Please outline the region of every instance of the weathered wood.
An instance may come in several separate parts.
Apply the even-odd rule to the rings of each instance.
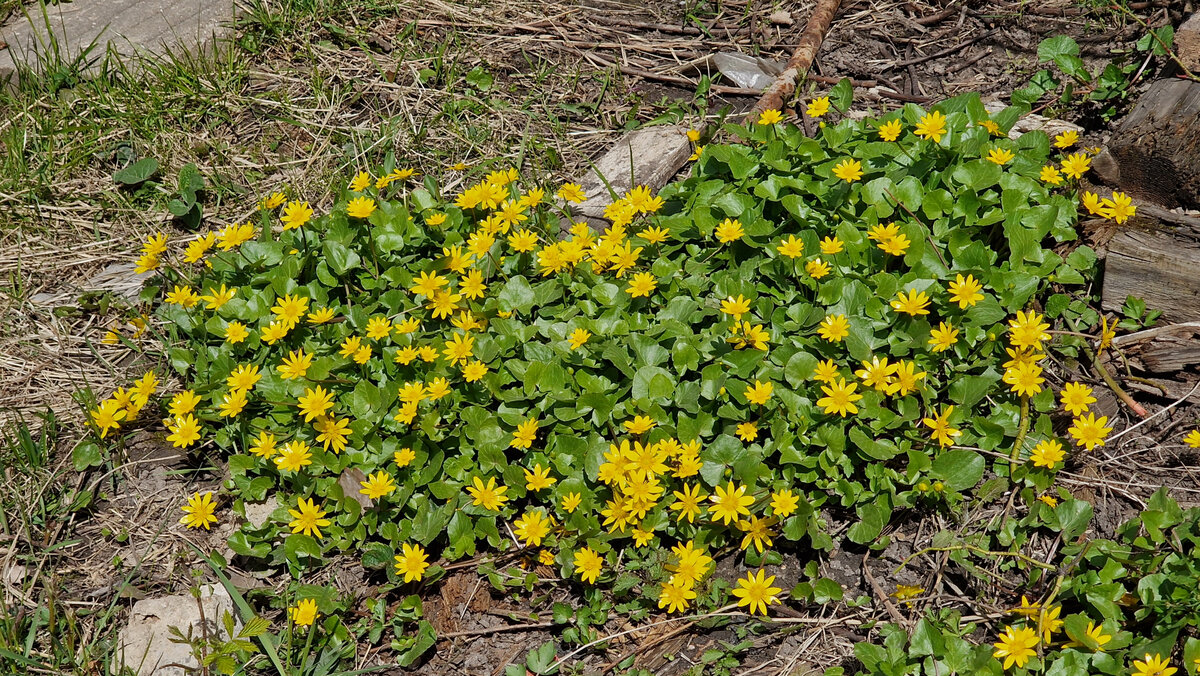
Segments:
[[[1163,311],[1165,319],[1175,322],[1200,321],[1200,241],[1193,237],[1159,231],[1143,231],[1127,230],[1116,235],[1109,244],[1106,258],[1102,296],[1102,306],[1107,310],[1119,310],[1130,295],[1142,298],[1149,308]]]
[[[1194,74],[1200,73],[1200,12],[1196,12],[1177,29],[1174,36],[1174,48],[1181,64]]]
[[[1106,183],[1116,186],[1137,198],[1171,208],[1178,206],[1200,207],[1200,82],[1180,79],[1166,79],[1154,82],[1114,133],[1107,147],[1095,160],[1093,167]]]
[[[1159,326],[1115,338],[1113,343],[1133,367],[1150,373],[1171,374],[1200,363],[1200,322],[1185,322],[1185,323]]]

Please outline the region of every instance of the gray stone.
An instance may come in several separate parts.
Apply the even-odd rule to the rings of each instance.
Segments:
[[[225,638],[221,619],[226,610],[236,615],[231,597],[223,587],[216,585],[201,586],[201,599],[204,611],[204,623],[202,628],[199,602],[189,593],[142,600],[134,604],[128,623],[121,633],[118,650],[115,656],[114,670],[119,672],[121,667],[129,667],[139,676],[186,676],[187,672],[183,667],[170,665],[186,665],[193,668],[198,666],[189,645],[171,642],[170,626],[176,627],[187,637],[190,627],[192,636],[200,638],[205,630],[213,637],[219,630],[221,638]]]
[[[279,507],[279,503],[276,496],[272,495],[265,501],[261,503],[244,503],[244,512],[247,523],[256,529],[262,527],[270,517]]]
[[[607,222],[603,218],[605,208],[613,201],[605,181],[619,197],[636,185],[645,185],[655,193],[666,184],[686,162],[693,149],[686,135],[687,127],[680,125],[665,125],[648,127],[629,133],[593,165],[579,181],[587,198],[585,202],[573,207],[574,213],[585,217],[596,226]]]
[[[92,74],[109,50],[122,57],[134,55],[161,55],[169,51],[202,49],[214,43],[213,39],[224,34],[226,24],[234,18],[234,3],[230,0],[84,0],[76,2],[65,2],[46,7],[44,15],[37,5],[27,7],[24,13],[17,13],[0,30],[0,44],[8,44],[0,52],[0,80],[15,83],[18,63],[27,64],[36,71],[39,62],[52,56],[56,44],[58,57],[68,64],[83,55],[91,63],[85,71]]]

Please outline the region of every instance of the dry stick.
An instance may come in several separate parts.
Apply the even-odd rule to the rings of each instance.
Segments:
[[[840,5],[840,0],[818,0],[811,16],[801,36],[798,44],[784,71],[774,81],[747,115],[747,119],[757,118],[763,111],[770,109],[782,110],[784,101],[793,94],[798,83],[811,67],[820,46]]]
[[[992,32],[988,32],[957,44],[949,48],[927,55],[892,64],[890,68],[908,67],[955,53],[969,46],[982,39],[990,36]]]
[[[437,637],[439,641],[450,638],[483,635],[505,632],[524,631],[530,631],[544,629],[553,626],[553,621],[533,624],[508,625],[497,627],[493,627],[442,634]]]

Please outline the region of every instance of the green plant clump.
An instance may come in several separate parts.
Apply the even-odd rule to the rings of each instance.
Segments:
[[[281,506],[263,525],[242,524],[228,542],[235,553],[306,577],[337,554],[352,554],[396,590],[439,579],[443,564],[490,552],[484,571],[497,587],[534,584],[505,553],[524,553],[586,588],[607,588],[632,616],[715,608],[732,601],[761,615],[788,596],[773,584],[782,552],[828,552],[839,538],[881,549],[892,515],[911,509],[954,511],[987,475],[989,491],[1011,480],[1034,495],[1049,490],[1065,456],[1104,444],[1106,420],[1087,413],[1091,391],[1082,385],[1063,398],[1077,418],[1065,450],[1050,426],[1056,402],[1041,365],[1047,347],[1073,357],[1088,338],[1050,335],[1045,318],[1067,317],[1086,329],[1100,317],[1062,287],[1084,283],[1096,260],[1087,246],[1062,257],[1049,247],[1075,239],[1078,204],[1074,180],[1088,168],[1086,154],[1073,155],[1060,174],[1046,133],[1004,136],[1028,106],[1014,106],[990,117],[975,94],[923,109],[911,104],[883,118],[823,124],[813,139],[775,115],[723,129],[736,142],[698,147],[690,176],[654,194],[641,187],[614,201],[604,233],[573,222],[564,206],[583,197],[572,183],[549,195],[544,181],[501,168],[456,191],[390,161],[374,176],[363,170],[324,214],[280,193],[265,197],[253,221],[206,233],[175,252],[163,235],[148,240],[137,268],[157,273],[142,295],[163,335],[167,361],[187,388],[159,403],[154,373],[96,406],[92,418],[98,437],[120,436],[148,404],[166,419],[170,442],[184,450],[221,449],[232,477],[223,488],[234,509],[275,496]],[[418,654],[434,643],[416,600],[395,625],[398,646]],[[205,493],[186,505],[185,524],[207,528],[221,518],[220,503]],[[716,580],[713,558],[740,549],[750,571],[744,579]],[[848,85],[838,85],[830,97],[842,112],[849,104]],[[576,642],[593,639],[581,612]],[[1132,213],[1115,195],[1106,213]],[[322,595],[318,611],[333,612],[334,600]],[[457,170],[448,185],[467,185]],[[816,584],[825,599],[841,595]]]

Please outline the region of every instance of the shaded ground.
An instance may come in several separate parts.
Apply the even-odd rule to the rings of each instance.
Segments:
[[[707,59],[716,51],[739,51],[785,61],[812,3],[778,2],[665,3],[488,1],[472,7],[450,1],[361,3],[274,1],[251,6],[231,50],[213,63],[183,56],[148,65],[147,84],[116,66],[108,79],[87,83],[64,71],[0,99],[0,273],[0,416],[7,431],[23,420],[45,433],[24,444],[10,436],[9,484],[0,495],[7,517],[0,546],[6,565],[6,617],[0,624],[6,645],[22,644],[27,633],[47,665],[95,664],[129,599],[186,587],[197,564],[184,539],[219,550],[232,522],[201,538],[178,525],[181,497],[223,481],[220,458],[179,458],[148,437],[89,473],[75,473],[71,461],[89,391],[99,398],[152,364],[123,345],[102,342],[109,328],[132,332],[120,293],[132,288],[126,267],[142,238],[159,229],[186,237],[165,211],[180,167],[193,162],[209,182],[202,206],[209,226],[245,219],[260,195],[283,188],[321,208],[350,172],[389,157],[435,176],[454,162],[521,167],[557,179],[573,176],[629,128],[665,119],[698,125],[748,108],[755,98],[737,94],[697,95],[704,74],[723,86]],[[1002,515],[1000,506],[970,508],[961,523],[919,511],[898,522],[891,546],[864,566],[864,551],[836,551],[819,570],[845,587],[847,600],[865,597],[866,606],[792,604],[768,631],[757,625],[706,627],[655,617],[632,624],[611,613],[596,635],[616,636],[605,653],[587,657],[589,668],[620,670],[632,665],[665,675],[687,673],[699,663],[730,659],[733,673],[793,674],[845,663],[865,622],[901,615],[954,606],[986,619],[1011,595],[1002,571],[969,579],[946,575],[946,555],[920,555],[897,577],[894,568],[941,530],[961,532]],[[1121,14],[1079,3],[950,5],[874,0],[844,3],[815,65],[817,77],[859,79],[857,109],[878,109],[975,90],[1000,98],[1024,83],[1036,68],[1036,44],[1048,33],[1074,34],[1093,64],[1141,36],[1141,27]],[[533,594],[500,593],[465,565],[425,593],[425,614],[445,638],[416,671],[431,674],[496,674],[553,636],[544,625],[549,606],[576,593],[550,570],[529,565],[541,578]],[[1102,536],[1136,511],[1159,485],[1169,485],[1184,505],[1200,502],[1195,450],[1162,441],[1196,418],[1195,409],[1180,405],[1060,474],[1062,483],[1095,503]],[[327,568],[324,581],[355,598],[365,627],[372,580],[353,559]],[[114,186],[112,172],[143,156],[162,164],[162,186],[130,192]],[[49,645],[31,616],[50,604],[77,620],[63,645]],[[910,607],[887,602],[873,583],[922,585],[929,592]],[[1133,3],[1135,14],[1153,25],[1178,22],[1181,4]],[[233,561],[231,573],[242,587],[268,590],[282,583]],[[385,642],[359,651],[356,666],[387,664],[393,657]],[[1099,405],[1121,431],[1134,422],[1112,399]],[[791,588],[811,554],[784,549],[796,577],[779,586]],[[1174,400],[1151,392],[1136,394],[1154,413]],[[1103,139],[1103,122],[1084,115],[1089,144]],[[58,437],[35,416],[49,408],[65,431]],[[1057,542],[1032,542],[1030,552],[1050,553]],[[732,555],[719,562],[732,576],[738,564]],[[830,84],[810,81],[803,89],[825,92]],[[1181,375],[1185,393],[1196,377]],[[1090,385],[1101,381],[1083,368]]]

